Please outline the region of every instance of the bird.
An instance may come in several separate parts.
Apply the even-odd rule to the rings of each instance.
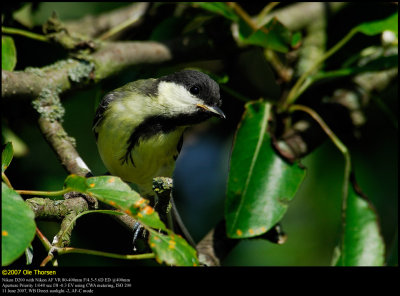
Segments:
[[[186,69],[157,78],[142,79],[131,82],[106,94],[101,101],[96,111],[93,123],[93,128],[100,157],[109,173],[135,185],[140,195],[151,200],[155,194],[152,189],[153,177],[172,177],[176,162],[183,144],[183,133],[189,127],[207,120],[212,117],[226,118],[224,112],[220,109],[222,102],[218,83],[201,71]]]

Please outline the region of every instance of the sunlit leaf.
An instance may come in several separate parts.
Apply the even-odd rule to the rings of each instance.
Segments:
[[[354,67],[349,67],[343,68],[336,70],[325,72],[322,71],[313,76],[314,81],[321,79],[328,78],[332,78],[345,76],[354,75],[365,72],[380,71],[392,68],[397,67],[398,63],[398,55],[393,55],[391,56],[383,56],[369,62],[362,66]]]
[[[256,236],[266,232],[282,218],[301,183],[305,175],[305,171],[296,164],[289,164],[276,154],[271,144],[271,139],[268,133],[268,122],[271,112],[271,104],[261,101],[247,103],[245,113],[237,131],[231,158],[225,209],[225,214],[228,236],[234,238],[242,238]]]
[[[239,18],[235,11],[225,3],[221,2],[191,2],[194,6],[198,6],[202,8],[211,12],[219,14],[230,20],[234,21],[238,21]]]
[[[388,30],[396,33],[397,36],[398,32],[398,12],[397,12],[392,15],[384,19],[367,22],[361,24],[356,27],[356,30],[364,34],[372,36],[378,34],[382,33],[384,31]]]
[[[8,142],[8,143],[4,145],[2,152],[2,172],[4,172],[10,164],[12,160],[13,156],[13,146],[11,142]]]
[[[4,183],[2,183],[2,253],[2,266],[8,265],[20,257],[29,246],[34,237],[36,228],[33,211],[27,206],[19,194],[12,190]]]
[[[377,215],[370,202],[361,196],[354,190],[353,186],[349,186],[349,192],[345,212],[344,229],[342,235],[341,245],[337,249],[337,255],[334,264],[338,266],[380,266],[384,264],[384,257],[385,247],[383,239],[380,232]]]
[[[151,229],[150,233],[149,244],[156,256],[156,259],[159,263],[164,262],[169,265],[182,266],[198,266],[199,262],[196,255],[196,250],[192,247],[181,237],[171,232],[167,236]]]
[[[148,201],[140,196],[137,192],[131,189],[129,185],[122,181],[119,177],[111,176],[92,177],[87,179],[83,177],[75,175],[69,175],[66,180],[64,186],[71,190],[76,191],[93,196],[99,200],[121,210],[141,222],[146,226],[165,230],[166,228],[164,224],[160,219],[158,214],[153,207],[149,206]]]
[[[11,71],[15,68],[17,61],[16,50],[13,38],[9,36],[2,36],[2,69],[4,70]]]
[[[275,18],[274,18],[261,28],[255,31],[245,22],[241,18],[238,23],[239,25],[239,40],[247,44],[257,45],[260,46],[281,52],[287,52],[292,43],[291,36],[291,32],[281,23]]]

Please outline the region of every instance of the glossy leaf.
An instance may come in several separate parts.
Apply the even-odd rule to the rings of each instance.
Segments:
[[[12,71],[15,67],[17,61],[15,44],[14,43],[13,38],[9,36],[2,36],[2,68],[3,70]]]
[[[72,191],[76,191],[80,192],[85,193],[88,188],[89,188],[87,183],[86,178],[74,174],[70,174],[66,179],[64,183],[64,187],[67,188],[68,188]]]
[[[392,31],[398,34],[398,12],[397,12],[392,15],[386,18],[381,20],[377,20],[363,23],[357,26],[356,29],[357,31],[370,36],[376,35],[382,33],[382,32],[387,30]]]
[[[247,44],[256,45],[260,46],[281,52],[287,52],[292,42],[291,32],[281,23],[275,18],[274,18],[261,28],[256,31],[249,27],[247,23],[242,20],[243,19],[239,20],[239,40]]]
[[[377,216],[369,201],[357,194],[353,187],[354,186],[349,186],[349,193],[347,199],[347,203],[345,212],[344,229],[342,236],[342,243],[337,249],[337,257],[334,261],[334,264],[338,266],[382,266],[384,263],[384,257],[385,247],[383,239],[380,232]]]
[[[93,196],[99,200],[119,209],[141,222],[146,226],[165,230],[166,228],[164,224],[160,219],[158,214],[152,207],[148,205],[148,201],[140,196],[137,192],[131,189],[129,185],[122,181],[119,177],[111,176],[92,177],[87,179],[83,177],[75,175],[69,175],[65,182],[65,186],[73,191],[77,191],[83,193]]]
[[[268,133],[268,122],[271,111],[271,104],[261,101],[247,103],[245,112],[236,134],[230,165],[225,210],[228,236],[234,238],[242,238],[256,236],[266,232],[282,218],[287,209],[289,203],[293,198],[305,175],[305,171],[296,164],[291,165],[276,154],[271,144],[271,139]]]
[[[291,40],[291,47],[293,48],[297,48],[301,45],[302,41],[302,36],[301,32],[297,32],[293,34]]]
[[[191,2],[193,5],[198,6],[204,9],[214,13],[219,14],[232,21],[237,21],[239,18],[233,9],[226,4],[227,3],[219,2]]]
[[[29,246],[34,237],[36,228],[33,211],[27,206],[19,194],[12,190],[4,183],[2,183],[2,259],[2,266],[8,265],[20,257]]]
[[[164,262],[169,265],[182,266],[198,266],[199,262],[196,255],[196,250],[189,245],[183,238],[171,232],[167,236],[151,229],[149,240],[149,244],[156,256],[156,259],[159,263]]]
[[[4,145],[2,153],[2,172],[4,172],[7,168],[11,162],[13,157],[13,146],[11,142],[8,142],[8,143]]]
[[[392,68],[397,67],[398,63],[398,55],[393,55],[389,56],[383,56],[373,60],[362,66],[356,67],[348,67],[326,72],[320,72],[315,75],[312,79],[314,81],[327,78],[332,78],[345,76],[354,75],[365,72],[376,71],[380,71]]]

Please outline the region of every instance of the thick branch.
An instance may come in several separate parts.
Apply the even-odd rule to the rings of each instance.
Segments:
[[[51,121],[41,116],[39,119],[39,126],[45,138],[56,153],[59,158],[61,163],[64,167],[69,173],[84,176],[91,172],[79,155],[75,148],[73,140],[67,136],[67,135],[61,124],[57,121]]]
[[[96,79],[103,79],[131,66],[146,63],[160,63],[170,60],[172,56],[168,48],[162,43],[150,42],[123,42],[107,43],[98,51],[87,58],[93,63],[70,59],[58,62],[50,66],[39,69],[27,69],[24,71],[19,71],[11,72],[2,70],[2,97],[24,96],[32,99],[37,97],[43,89],[51,87],[58,88],[59,93],[76,88],[85,84],[89,78],[93,78],[92,70]]]
[[[168,61],[172,59],[172,55],[170,49],[163,44],[158,42],[147,41],[139,42],[141,41],[133,42],[124,42],[114,42],[106,44],[98,51],[92,55],[95,66],[95,77],[97,81],[113,75],[127,68],[134,66],[134,65],[160,63]]]
[[[74,198],[63,200],[51,200],[47,198],[33,198],[26,200],[26,204],[30,206],[34,213],[36,218],[48,219],[53,220],[62,220],[60,230],[56,236],[54,237],[52,245],[55,245],[59,247],[63,247],[69,244],[72,230],[75,223],[73,221],[78,214],[88,210],[88,206],[87,202],[84,198],[80,197],[74,197]]]

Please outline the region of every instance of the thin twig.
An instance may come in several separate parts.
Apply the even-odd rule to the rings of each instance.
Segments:
[[[61,248],[57,249],[57,253],[60,255],[74,253],[78,253],[83,254],[100,256],[119,259],[132,260],[151,259],[155,258],[155,254],[153,253],[136,254],[132,255],[128,254],[128,255],[119,254],[107,252],[85,249],[67,247],[65,248]]]
[[[289,93],[284,106],[283,105],[283,109],[286,109],[289,105],[293,104],[298,97],[299,97],[300,93],[305,91],[304,83],[322,63],[342,47],[357,33],[357,29],[352,29],[347,35],[328,51],[311,66],[308,70],[304,72],[294,85]],[[301,92],[299,91],[301,88]]]
[[[36,228],[36,234],[39,239],[42,243],[44,247],[47,250],[45,251],[49,251],[51,248],[52,247],[50,242],[49,241],[41,232],[37,226]]]
[[[41,191],[23,190],[16,190],[17,193],[21,195],[35,195],[52,197],[57,196],[61,196],[70,191],[70,189],[66,188],[65,189],[57,191]]]
[[[344,156],[345,160],[344,180],[343,184],[342,193],[342,214],[344,214],[346,209],[347,203],[348,190],[349,186],[351,170],[351,161],[350,154],[347,148],[336,135],[328,126],[320,116],[312,109],[306,106],[300,105],[293,105],[289,107],[289,112],[302,111],[306,113],[312,117],[321,127],[331,140]]]
[[[13,188],[8,178],[5,174],[6,173],[2,172],[2,179],[6,184],[9,188],[13,189]]]
[[[261,24],[264,18],[270,13],[272,9],[280,3],[281,2],[271,2],[265,6],[262,11],[258,14],[257,19],[257,23],[258,27],[261,27],[263,25]]]
[[[42,35],[27,31],[21,29],[6,27],[2,27],[2,33],[5,34],[14,34],[19,35],[32,39],[44,42],[49,42],[49,39],[44,35]]]

